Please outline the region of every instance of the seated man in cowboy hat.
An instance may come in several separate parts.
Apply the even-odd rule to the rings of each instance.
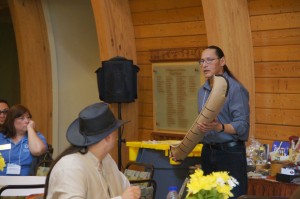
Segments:
[[[71,144],[54,162],[49,172],[47,177],[44,197],[48,199],[52,198],[59,199],[73,198],[98,199],[118,198],[119,199],[139,199],[141,193],[140,188],[136,186],[130,186],[129,182],[123,174],[119,171],[115,162],[109,154],[115,143],[117,137],[116,130],[125,123],[116,119],[106,103],[95,103],[83,109],[76,120],[72,122],[67,131],[67,139]]]

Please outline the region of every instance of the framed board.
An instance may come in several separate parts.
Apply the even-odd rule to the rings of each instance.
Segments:
[[[198,115],[197,100],[197,91],[204,82],[204,80],[201,76],[200,67],[198,61],[193,61],[191,62],[156,63],[152,63],[153,79],[153,93],[154,129],[155,132],[187,132],[195,120]]]

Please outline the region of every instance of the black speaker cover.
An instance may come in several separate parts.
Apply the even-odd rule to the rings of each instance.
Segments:
[[[102,61],[102,66],[96,71],[97,75],[97,80],[100,100],[109,103],[126,103],[133,102],[137,97],[137,73],[140,69],[135,65],[133,64],[132,60],[128,60],[122,57],[116,57],[106,61]]]

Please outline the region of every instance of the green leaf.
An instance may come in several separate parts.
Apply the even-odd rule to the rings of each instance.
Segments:
[[[197,193],[189,196],[190,197],[186,197],[186,199],[223,199],[223,195],[219,193],[214,189],[212,190],[201,190]]]
[[[199,196],[199,192],[196,194],[191,195],[188,197],[185,198],[187,199],[204,199],[200,194]]]

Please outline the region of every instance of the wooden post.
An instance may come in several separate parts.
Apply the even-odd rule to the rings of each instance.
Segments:
[[[250,96],[250,136],[255,136],[255,96],[254,73],[254,67],[253,48],[249,15],[248,9],[247,0],[202,0],[207,35],[208,45],[217,45],[224,51],[228,67],[233,73],[244,85],[248,89]]]
[[[134,32],[128,0],[91,0],[95,19],[98,38],[100,53],[99,57],[101,61],[108,60],[116,56],[120,56],[133,61],[136,64],[136,52]],[[127,141],[138,140],[138,104],[137,99],[134,103],[126,103],[122,104],[122,119],[131,121],[125,125],[124,133],[124,137]],[[123,143],[122,151],[126,151],[121,155],[124,155],[123,162],[128,161],[128,150]],[[118,108],[118,104],[111,104],[111,106],[114,111],[116,118],[117,116]],[[116,147],[112,155],[116,161]]]
[[[13,23],[15,33],[18,52],[18,56],[20,76],[20,88],[21,104],[25,105],[30,110],[36,125],[36,129],[45,135],[48,143],[52,143],[52,79],[50,55],[49,48],[47,31],[42,8],[41,1],[33,0],[24,1],[14,0],[8,1]]]

